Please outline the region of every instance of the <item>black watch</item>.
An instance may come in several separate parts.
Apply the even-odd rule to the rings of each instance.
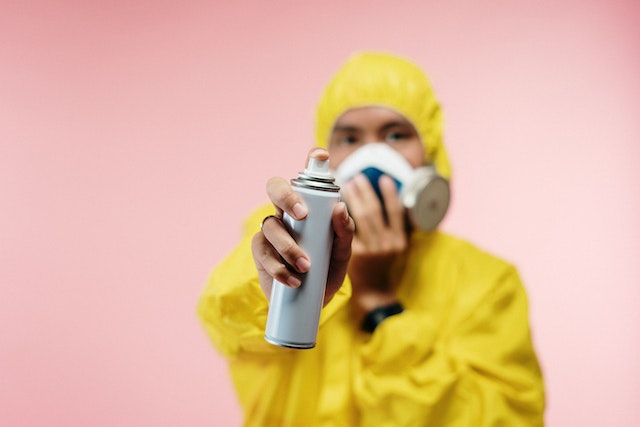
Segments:
[[[376,329],[379,324],[383,322],[386,318],[402,313],[404,310],[402,305],[398,302],[392,304],[379,307],[369,312],[364,318],[361,325],[361,330],[368,333],[372,333]]]

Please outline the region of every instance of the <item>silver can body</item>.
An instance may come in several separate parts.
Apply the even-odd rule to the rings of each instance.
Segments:
[[[289,232],[299,245],[307,254],[311,261],[311,267],[303,277],[301,287],[293,289],[274,279],[265,333],[265,338],[268,342],[280,346],[299,349],[306,349],[315,347],[323,302],[334,234],[331,224],[331,217],[334,207],[338,203],[340,196],[338,191],[319,190],[302,186],[292,186],[298,192],[308,208],[308,216],[303,220],[297,221],[285,214],[283,220]]]

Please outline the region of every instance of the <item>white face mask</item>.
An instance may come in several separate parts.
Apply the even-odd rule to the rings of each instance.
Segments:
[[[334,172],[337,184],[341,185],[353,178],[357,174],[362,173],[368,178],[377,194],[381,198],[378,182],[380,176],[384,174],[393,178],[398,188],[400,198],[407,211],[414,226],[426,231],[435,229],[444,217],[448,208],[450,199],[450,190],[448,181],[438,174],[433,166],[425,166],[414,169],[403,156],[384,143],[369,143],[355,151],[346,158]]]

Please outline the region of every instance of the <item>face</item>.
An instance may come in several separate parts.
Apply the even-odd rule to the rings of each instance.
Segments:
[[[343,160],[353,152],[366,144],[375,142],[388,144],[399,153],[415,168],[422,166],[425,162],[424,147],[414,127],[405,117],[391,109],[375,106],[369,106],[349,110],[339,117],[331,133],[328,149],[330,154],[332,168],[337,168]]]

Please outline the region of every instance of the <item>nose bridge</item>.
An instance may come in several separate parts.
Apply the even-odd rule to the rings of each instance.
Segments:
[[[364,133],[362,139],[363,144],[376,143],[383,142],[375,129],[367,129]]]

